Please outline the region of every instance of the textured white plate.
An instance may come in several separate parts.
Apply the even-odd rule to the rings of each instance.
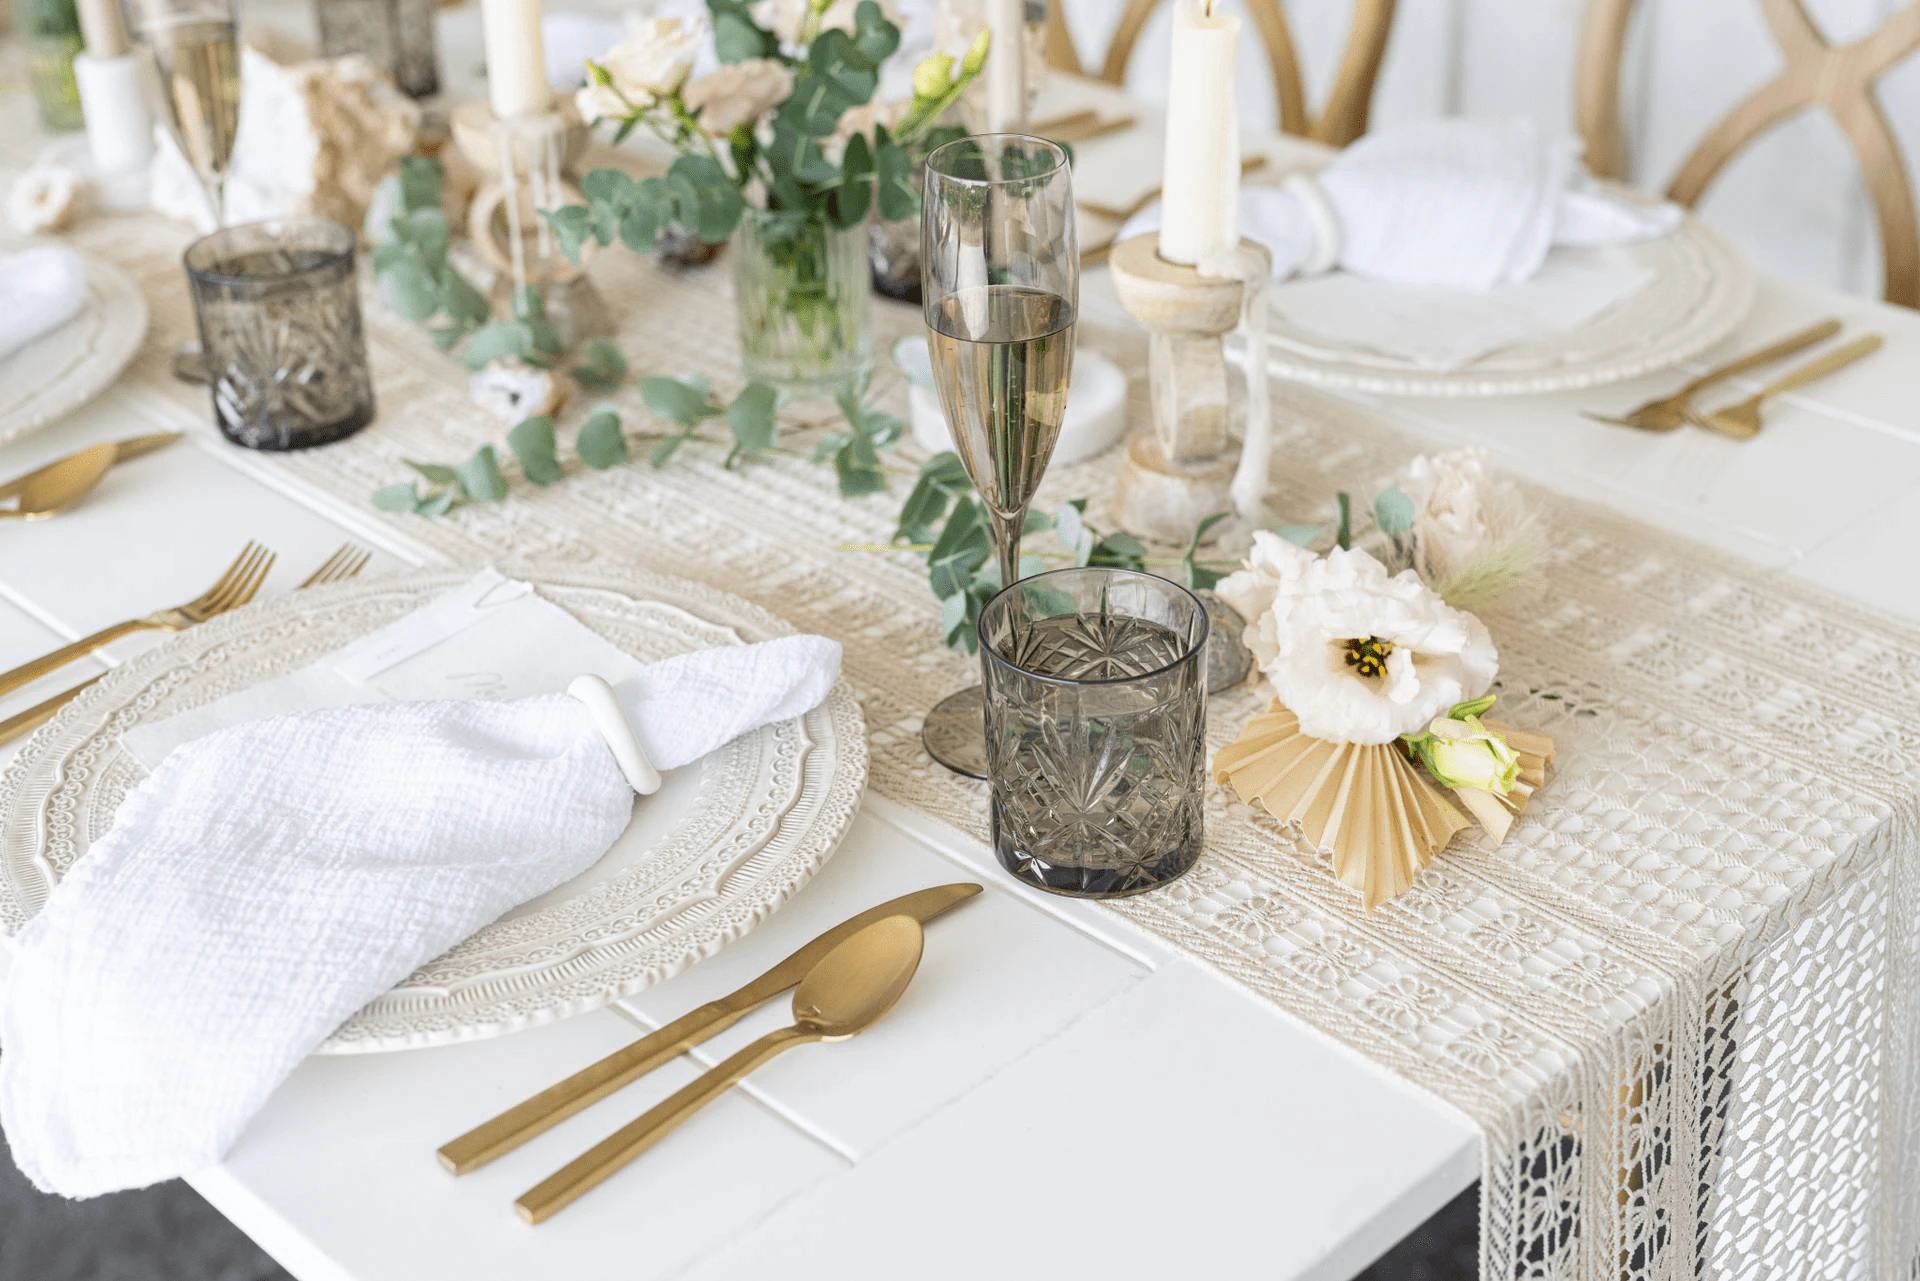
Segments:
[[[866,780],[864,719],[844,683],[808,715],[746,736],[667,778],[662,791],[640,803],[628,832],[592,870],[489,925],[353,1016],[322,1047],[323,1052],[357,1052],[418,1047],[494,1035],[591,1009],[664,980],[744,935],[792,896],[830,856],[853,817]],[[0,927],[12,933],[39,909],[58,877],[110,827],[115,809],[144,772],[118,745],[118,734],[302,666],[468,580],[471,571],[435,571],[309,590],[253,606],[199,627],[113,671],[37,733],[0,778]],[[702,647],[768,639],[793,629],[736,597],[665,576],[555,577],[522,572],[546,597],[643,662]]]
[[[148,317],[146,303],[136,284],[120,269],[96,257],[87,256],[86,299],[78,316],[0,361],[0,445],[43,427],[80,407],[111,385],[136,353],[145,335]]]
[[[1396,355],[1331,342],[1273,312],[1270,324],[1270,367],[1275,375],[1316,385],[1388,395],[1479,396],[1540,394],[1578,389],[1625,380],[1684,362],[1724,338],[1746,317],[1755,296],[1756,280],[1751,266],[1732,246],[1689,214],[1672,235],[1602,251],[1554,251],[1612,255],[1652,270],[1653,282],[1578,328],[1513,344],[1455,369],[1437,371]]]

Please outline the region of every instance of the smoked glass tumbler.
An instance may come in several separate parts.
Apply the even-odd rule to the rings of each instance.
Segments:
[[[1188,590],[1151,574],[1107,568],[1072,568],[1034,575],[1001,592],[983,609],[979,624],[985,688],[985,719],[993,844],[999,861],[1014,877],[1051,892],[1086,897],[1120,897],[1152,889],[1184,874],[1200,856],[1203,840],[1207,612]]]
[[[294,450],[327,443],[349,436],[373,419],[374,399],[358,296],[354,232],[325,219],[300,218],[240,224],[211,234],[188,247],[186,259],[217,426],[234,443],[261,450]]]

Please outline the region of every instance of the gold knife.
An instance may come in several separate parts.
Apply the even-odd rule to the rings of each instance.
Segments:
[[[183,432],[171,432],[146,435],[127,439],[116,443],[113,463],[116,465],[158,450],[182,438]],[[0,484],[0,500],[16,497],[25,486],[42,473],[60,465],[69,459],[62,458],[4,484]]]
[[[441,1147],[437,1152],[442,1165],[455,1175],[467,1173],[517,1147],[731,1025],[768,1000],[794,987],[827,952],[865,927],[889,916],[908,915],[925,924],[982,891],[978,883],[956,883],[920,890],[872,907],[823,933],[754,980],[731,993],[710,1002],[536,1094]]]

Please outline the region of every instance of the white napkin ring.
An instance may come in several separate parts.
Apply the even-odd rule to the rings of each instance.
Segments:
[[[1299,270],[1299,275],[1317,275],[1332,270],[1339,260],[1341,245],[1341,234],[1339,220],[1324,191],[1313,174],[1296,170],[1283,179],[1282,188],[1300,201],[1314,228],[1316,243],[1314,254]]]
[[[621,707],[612,686],[600,676],[584,674],[575,678],[568,686],[567,693],[583,703],[611,751],[622,774],[636,793],[644,797],[656,793],[661,785],[661,777],[652,764]]]

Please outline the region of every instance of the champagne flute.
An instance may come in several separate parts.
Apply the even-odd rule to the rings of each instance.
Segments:
[[[987,513],[1001,587],[1019,579],[1020,543],[1028,508],[1054,450],[1067,402],[1077,316],[1079,263],[1069,160],[1063,149],[1050,141],[1021,134],[989,134],[959,139],[936,150],[926,162],[922,230],[922,293],[934,374],[954,443]],[[921,737],[933,759],[965,775],[986,777],[983,698],[977,685],[942,700],[927,716]]]
[[[150,58],[160,107],[159,115],[205,190],[217,231],[225,225],[224,190],[238,127],[240,76],[237,37],[237,0],[124,0],[130,34]],[[201,344],[190,343],[174,356],[175,374],[192,382],[208,380]]]

